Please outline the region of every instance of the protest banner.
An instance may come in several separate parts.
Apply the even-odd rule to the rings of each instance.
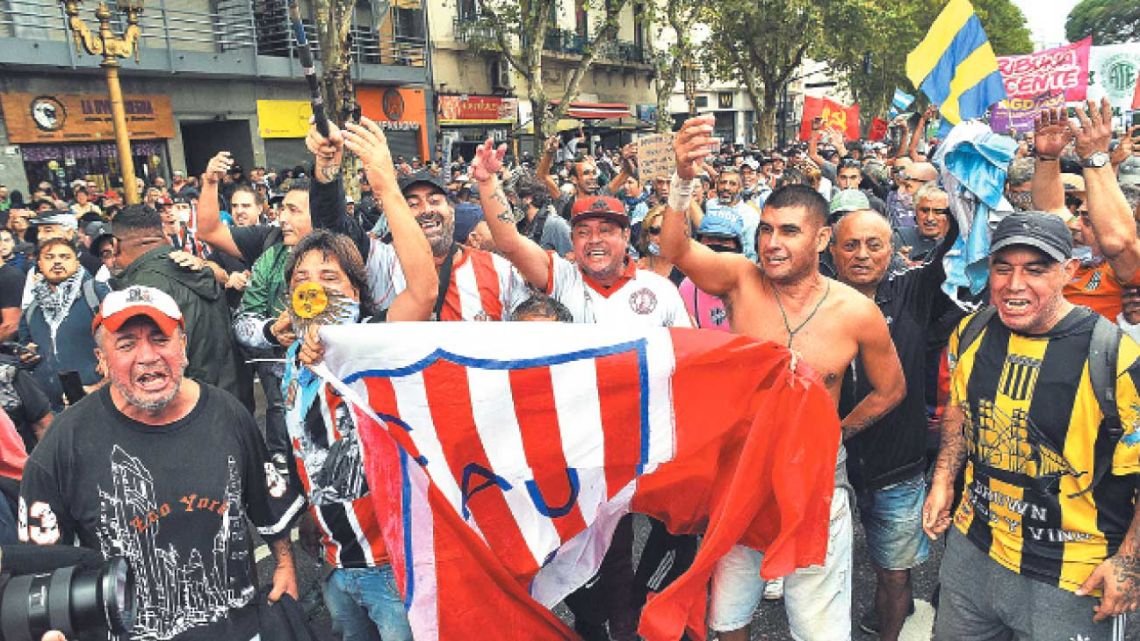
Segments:
[[[1085,100],[1088,83],[1089,60],[1091,45],[1091,36],[1075,43],[1026,55],[1002,56],[997,59],[1003,82],[1010,98],[1034,99],[1045,94],[1055,94],[1063,91],[1067,102]]]
[[[1132,102],[1138,71],[1140,71],[1140,43],[1129,43],[1116,45],[1095,46],[1090,49],[1089,66],[1088,98],[1094,100],[1107,96],[1113,108],[1113,116],[1120,116],[1124,110],[1128,110]]]
[[[872,119],[871,126],[868,138],[873,141],[882,141],[887,136],[889,124],[886,120],[877,117]]]
[[[1011,98],[995,105],[991,111],[990,122],[991,129],[996,133],[1018,134],[1033,130],[1036,117],[1043,109],[1056,109],[1065,105],[1065,94],[1059,93],[1045,94],[1032,98]]]
[[[673,133],[657,133],[643,136],[638,140],[638,154],[639,172],[641,180],[647,181],[659,178],[670,178],[675,170],[675,157],[673,147]]]
[[[806,140],[810,138],[812,127],[812,123],[815,118],[820,118],[823,130],[831,129],[843,132],[846,140],[856,140],[860,138],[859,104],[846,107],[827,98],[805,96],[804,101],[800,134],[800,140]]]

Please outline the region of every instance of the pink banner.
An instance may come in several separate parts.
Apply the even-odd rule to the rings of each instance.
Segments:
[[[1033,98],[1046,93],[1056,93],[1064,91],[1066,101],[1080,101],[1086,99],[1091,41],[1091,36],[1076,43],[1025,55],[998,57],[998,64],[1006,90],[1010,98]]]

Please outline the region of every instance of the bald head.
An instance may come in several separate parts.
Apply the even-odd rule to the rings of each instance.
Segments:
[[[917,162],[910,165],[906,171],[908,178],[923,182],[930,182],[936,180],[938,176],[937,171],[933,164],[926,162]]]
[[[842,238],[857,234],[863,236],[875,235],[889,240],[892,234],[890,223],[884,216],[871,209],[856,210],[846,214],[835,223],[835,231],[834,236],[836,244],[842,242]]]

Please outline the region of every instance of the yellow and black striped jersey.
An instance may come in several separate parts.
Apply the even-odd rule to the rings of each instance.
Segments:
[[[1140,398],[1136,389],[1140,383],[1140,347],[1126,335],[1121,340],[1117,363],[1116,400],[1124,434],[1113,451],[1111,463],[1106,455],[1096,460],[1097,440],[1111,439],[1101,427],[1102,413],[1089,378],[1088,355],[1096,314],[1079,306],[1046,334],[1035,337],[1013,333],[995,315],[978,337],[959,354],[959,338],[970,317],[963,320],[950,338],[951,401],[964,411],[967,450],[966,487],[954,518],[957,529],[999,564],[1018,573],[1074,592],[1099,563],[1116,552],[1134,515],[1133,498],[1140,466]],[[1097,465],[1111,465],[1110,470],[1091,488]]]

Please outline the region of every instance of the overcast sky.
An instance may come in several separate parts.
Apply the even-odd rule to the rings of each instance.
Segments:
[[[1064,23],[1069,13],[1079,0],[1013,0],[1014,4],[1018,6],[1027,17],[1027,23],[1036,47],[1043,43],[1051,46],[1066,41],[1064,33]]]

